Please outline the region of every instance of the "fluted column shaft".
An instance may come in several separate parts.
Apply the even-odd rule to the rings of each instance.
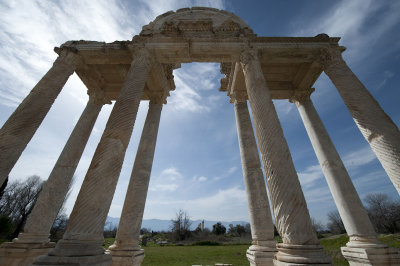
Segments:
[[[318,244],[319,242],[313,229],[305,200],[291,156],[274,106],[271,98],[270,93],[264,78],[259,60],[255,53],[245,52],[241,59],[249,101],[251,106],[255,127],[256,134],[263,163],[275,218],[276,225],[284,243],[291,244]]]
[[[49,233],[53,223],[62,205],[70,186],[71,181],[81,157],[97,118],[102,107],[102,104],[96,104],[91,97],[88,103],[70,136],[39,196],[24,228],[24,232],[19,234],[18,242],[48,242]]]
[[[391,119],[382,109],[379,104],[351,70],[342,58],[340,52],[332,50],[326,52],[325,57],[323,61],[324,71],[335,85],[343,100],[364,137],[367,140],[398,192],[400,195],[400,131]]]
[[[114,255],[113,250],[136,250],[140,249],[138,243],[147,194],[154,155],[162,107],[162,103],[150,103],[148,112],[142,133],[135,160],[122,212],[114,245],[110,247],[111,254]]]
[[[241,158],[249,211],[250,221],[253,244],[256,245],[263,245],[262,241],[271,241],[274,237],[274,228],[270,211],[266,187],[261,167],[258,150],[246,101],[239,102],[235,101],[234,105],[236,121]]]
[[[343,163],[328,134],[308,94],[293,100],[297,107],[319,162],[328,184],[341,217],[347,232],[350,237],[350,241],[354,240],[357,241],[378,242],[374,229],[348,173],[345,168]]]
[[[151,64],[150,56],[146,50],[136,52],[135,57],[113,108],[99,144],[98,145],[69,219],[66,230],[62,240],[58,242],[56,247],[50,254],[54,256],[78,256],[102,254],[105,252],[102,246],[104,240],[103,235],[104,225],[110,206],[124,159],[126,149],[130,139],[142,94]]]
[[[77,55],[71,52],[62,51],[60,55],[56,60],[51,68],[37,84],[26,98],[22,102],[9,118],[0,130],[0,185],[4,182],[25,148],[42,122],[52,105],[58,95],[68,79],[74,72],[77,66],[79,59]]]

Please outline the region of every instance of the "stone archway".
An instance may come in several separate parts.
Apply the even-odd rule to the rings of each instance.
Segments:
[[[54,50],[60,55],[53,66],[11,116],[0,131],[0,179],[6,177],[39,126],[70,75],[75,71],[87,87],[90,98],[87,106],[60,157],[22,233],[14,242],[3,244],[0,249],[2,262],[41,265],[58,264],[139,265],[145,255],[138,244],[138,236],[144,208],[161,111],[170,91],[175,88],[172,71],[182,63],[195,62],[218,62],[225,77],[221,81],[221,91],[226,92],[234,106],[236,116],[244,176],[249,205],[253,242],[247,253],[251,265],[330,264],[330,259],[324,254],[312,227],[306,203],[272,99],[288,99],[297,105],[351,240],[341,251],[352,264],[395,265],[399,259],[398,252],[379,242],[346,170],[309,98],[315,81],[323,71],[331,78],[362,132],[398,190],[400,177],[400,132],[340,57],[345,48],[338,45],[339,38],[333,38],[323,34],[313,37],[258,37],[245,22],[232,13],[211,8],[193,7],[168,12],[159,16],[130,41],[117,41],[110,43],[91,41],[69,41]],[[48,234],[102,105],[112,101],[116,101],[82,186],[62,240],[54,248],[54,243],[49,243]],[[104,223],[109,209],[134,123],[140,100],[151,101],[132,173],[135,179],[131,179],[115,244],[110,249],[111,255],[102,249]],[[265,172],[276,224],[284,242],[276,245],[273,239],[273,228],[258,150]],[[257,147],[247,106],[247,99],[251,106],[258,143]]]

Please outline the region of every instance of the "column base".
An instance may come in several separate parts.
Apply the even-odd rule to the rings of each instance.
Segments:
[[[321,245],[296,245],[279,243],[277,246],[278,253],[275,254],[275,258],[273,262],[275,266],[301,265],[332,265],[331,259],[324,253]]]
[[[138,249],[140,250],[110,250],[110,252],[112,256],[112,265],[119,266],[140,266],[145,256],[144,250],[142,249]]]
[[[73,240],[61,239],[57,244],[55,248],[49,251],[47,255],[41,256],[35,259],[32,265],[90,265],[99,265],[103,266],[107,265],[111,265],[111,255],[105,252],[104,248],[101,246],[102,242],[98,240]]]
[[[15,241],[16,242],[7,242],[3,243],[0,247],[0,265],[15,266],[27,266],[31,264],[38,256],[46,254],[55,247],[55,242],[41,243],[27,243]]]
[[[380,243],[366,243],[349,241],[346,246],[341,248],[342,253],[351,266],[357,266],[374,265],[378,266],[400,265],[400,254],[398,250],[394,248],[391,248],[384,244]]]
[[[262,240],[263,244],[262,246],[253,244],[254,245],[250,246],[246,253],[246,256],[251,266],[273,265],[273,262],[274,256],[277,251],[276,246],[276,242],[274,241],[263,241]]]

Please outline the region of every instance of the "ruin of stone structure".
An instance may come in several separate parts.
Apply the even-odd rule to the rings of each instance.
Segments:
[[[12,242],[0,245],[0,264],[6,265],[140,265],[145,255],[138,242],[149,182],[161,112],[171,91],[175,89],[173,70],[179,68],[181,63],[200,62],[218,62],[224,77],[221,81],[220,91],[228,95],[236,116],[243,172],[247,195],[253,243],[246,252],[250,265],[328,265],[332,262],[324,253],[311,224],[311,220],[295,168],[272,99],[288,99],[297,106],[351,241],[341,251],[351,265],[400,265],[399,252],[379,241],[348,174],[335,148],[310,99],[314,83],[324,71],[335,85],[361,132],[372,148],[397,190],[400,191],[400,134],[398,129],[347,65],[340,54],[346,49],[339,45],[339,38],[321,34],[314,37],[260,37],[241,19],[232,13],[211,8],[193,7],[168,12],[159,16],[130,41],[117,41],[110,43],[91,41],[69,41],[54,50],[59,56],[52,66],[10,117],[0,130],[0,183],[6,178],[46,115],[71,74],[76,73],[88,89],[89,101],[58,160],[28,220],[23,232]],[[62,203],[72,177],[102,105],[115,103],[77,198],[63,238],[56,245],[49,241],[49,231]],[[115,242],[106,252],[102,247],[104,226],[134,124],[140,101],[149,101],[149,108],[132,172],[135,178],[130,181]],[[273,226],[262,168],[263,165],[275,220],[283,242],[278,244],[273,240]],[[254,119],[254,135],[250,116]],[[248,102],[251,107],[251,116],[248,109]]]

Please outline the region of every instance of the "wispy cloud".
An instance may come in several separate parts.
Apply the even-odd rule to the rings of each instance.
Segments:
[[[216,107],[216,103],[223,95],[214,95],[206,96],[208,90],[218,90],[221,76],[219,69],[219,64],[213,63],[193,63],[189,65],[185,64],[182,68],[174,71],[176,90],[171,93],[171,97],[167,100],[171,106],[171,108],[177,111],[182,112],[196,113],[207,112]]]
[[[321,15],[319,19],[310,21],[309,26],[298,30],[295,34],[312,36],[324,32],[331,36],[343,37],[341,43],[347,47],[348,51],[344,54],[348,61],[356,62],[364,61],[372,52],[377,41],[400,23],[400,1],[394,1],[354,0],[350,1],[342,0],[338,4]],[[378,19],[380,23],[371,23],[372,18]],[[388,50],[392,50],[394,47],[388,47]]]
[[[172,192],[178,189],[182,183],[183,176],[177,168],[173,167],[169,167],[169,168],[164,169],[159,176],[152,177],[149,187],[150,192],[151,191],[164,192]]]
[[[159,215],[163,218],[170,218],[174,209],[182,209],[189,210],[189,213],[192,219],[200,219],[219,220],[223,219],[238,220],[248,220],[248,216],[246,194],[245,190],[237,187],[232,187],[224,190],[220,190],[215,194],[190,200],[176,200],[172,199],[168,200],[160,200],[148,199],[148,207],[159,210]],[[164,207],[168,205],[168,208]]]
[[[347,170],[351,171],[352,170],[356,170],[362,166],[363,166],[377,159],[376,156],[371,149],[370,145],[366,145],[366,146],[356,151],[350,153],[345,156],[344,155],[343,161]]]

